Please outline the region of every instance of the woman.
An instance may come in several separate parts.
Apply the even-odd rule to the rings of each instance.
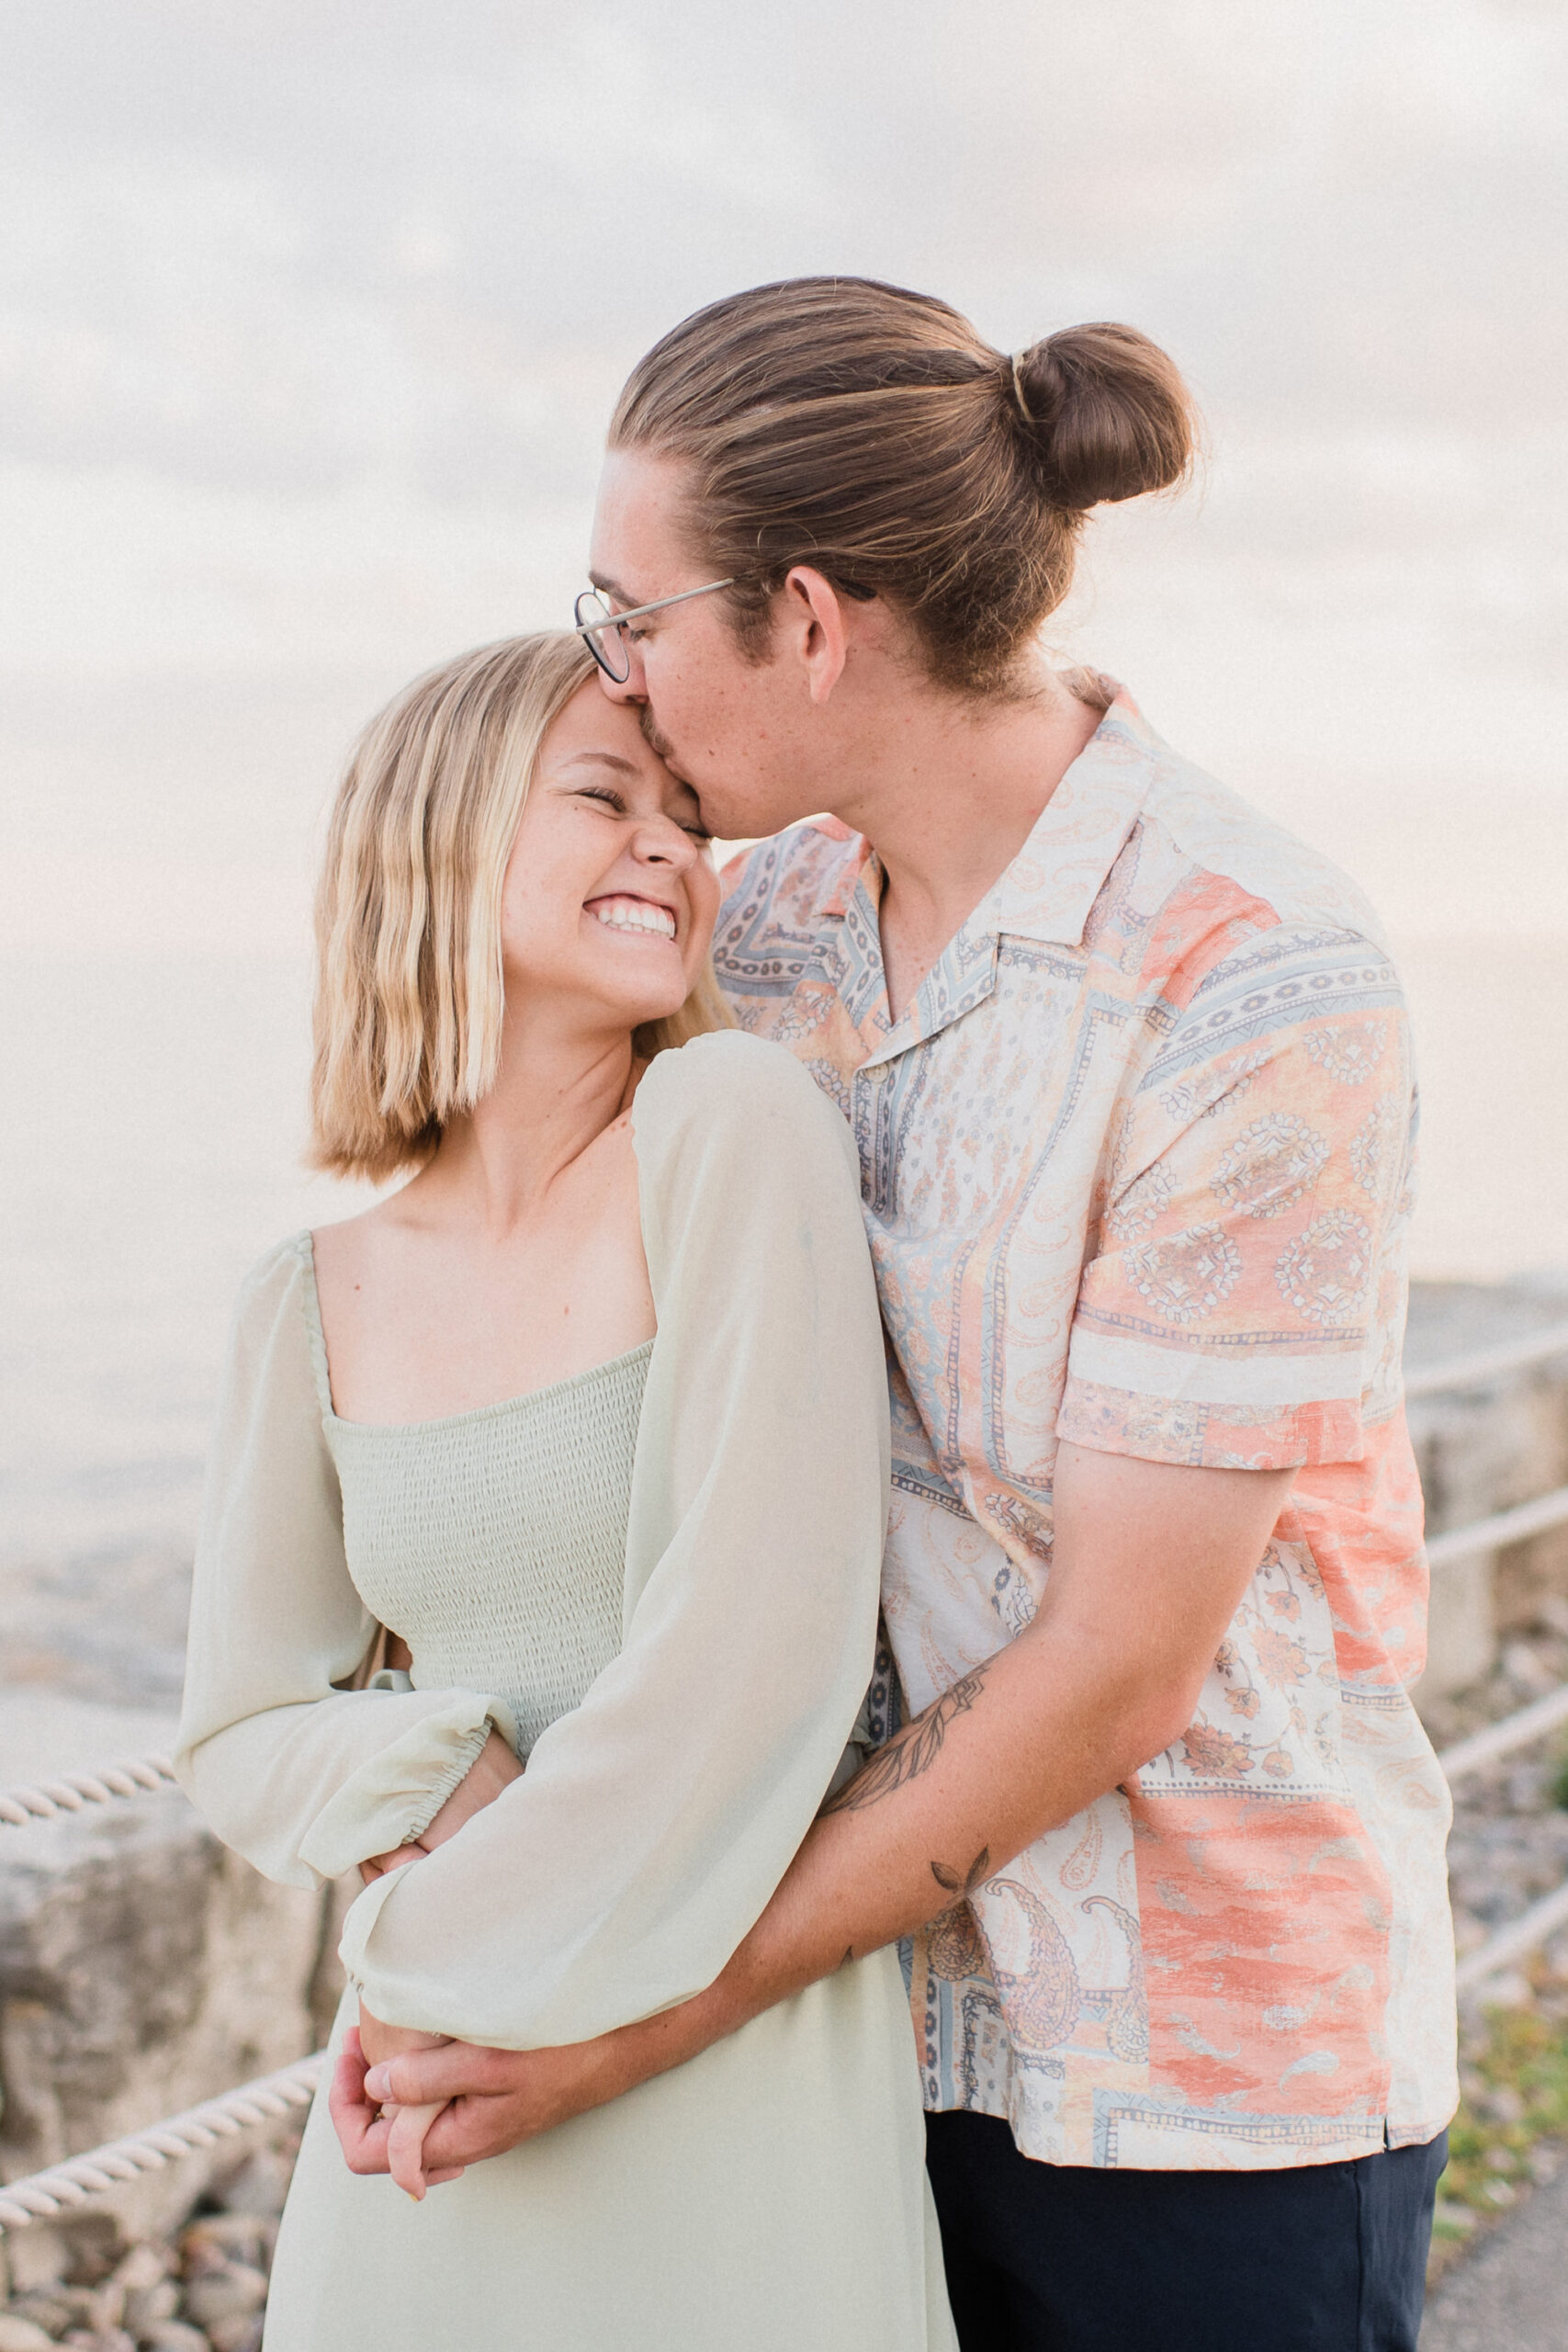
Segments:
[[[598,691],[578,640],[535,637],[489,648],[420,680],[369,728],[339,793],[320,895],[314,1156],[337,1172],[413,1179],[366,1215],[270,1251],[242,1294],[200,1541],[179,1769],[220,1834],[272,1877],[306,1885],[362,1870],[341,1947],[351,1979],[336,2040],[357,2014],[369,2055],[442,2035],[517,2049],[577,2041],[670,2007],[713,1980],[763,1906],[833,1780],[871,1672],[888,1453],[880,1329],[843,1125],[784,1052],[724,1029],[706,963],[717,890],[695,799]],[[279,2240],[266,2341],[280,2352],[637,2346],[905,2348],[949,2342],[942,2290],[929,2283],[918,2091],[900,1969],[886,1952],[779,2007],[725,2048],[537,2145],[470,2167],[422,2203],[345,2168],[321,2102],[310,2119]],[[403,1639],[411,1664],[352,1688],[381,1627]],[[393,2159],[417,2193],[420,2116]]]

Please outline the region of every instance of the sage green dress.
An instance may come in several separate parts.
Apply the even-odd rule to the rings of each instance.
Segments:
[[[220,1835],[275,1879],[314,1885],[419,1834],[498,1725],[528,1765],[523,1778],[434,1854],[367,1887],[350,1910],[341,1950],[353,1984],[386,2020],[519,2050],[570,2042],[663,2009],[710,1984],[765,1905],[840,1765],[872,1667],[888,1464],[884,1354],[852,1146],[842,1122],[784,1049],[730,1032],[659,1057],[641,1083],[632,1114],[657,1338],[612,1363],[497,1406],[411,1427],[351,1425],[334,1415],[308,1234],[280,1245],[253,1272],[240,1301],[198,1551],[180,1775]],[[434,2189],[416,2207],[389,2180],[349,2174],[321,2097],[312,2111],[277,2245],[265,2344],[286,2352],[923,2352],[953,2342],[924,2170],[921,2101],[902,1974],[891,1951],[842,1969],[678,2070]],[[347,1690],[377,1620],[408,1640],[412,1672]]]

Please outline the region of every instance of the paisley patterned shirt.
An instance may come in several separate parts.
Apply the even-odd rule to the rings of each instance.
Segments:
[[[1435,2136],[1455,2106],[1453,1956],[1444,1862],[1449,1793],[1405,1690],[1423,1664],[1427,1589],[1420,1497],[1399,1389],[1416,1095],[1404,1003],[1370,909],[1335,868],[1167,748],[1111,681],[1076,680],[1105,716],[1014,860],[891,1024],[878,942],[879,864],[867,843],[830,820],[795,828],[731,867],[715,963],[741,1023],[789,1046],[851,1122],[890,1347],[895,1488],[884,1579],[885,1615],[908,1706],[919,1711],[1028,1624],[1051,1571],[1053,1462],[1060,1441],[1175,1464],[1300,1468],[1294,1488],[1179,1742],[1009,1865],[914,1943],[911,1998],[929,2105],[1005,2116],[1025,2154],[1056,2163],[1149,2168],[1271,2167],[1339,2160]]]

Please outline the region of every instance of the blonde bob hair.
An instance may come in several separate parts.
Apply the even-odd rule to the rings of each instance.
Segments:
[[[351,754],[333,805],[315,907],[316,977],[310,1163],[338,1175],[380,1181],[430,1158],[451,1118],[473,1109],[495,1081],[505,1007],[501,922],[503,878],[546,733],[571,696],[595,674],[591,656],[577,635],[549,632],[503,640],[458,657],[416,680],[369,723]],[[646,1057],[731,1022],[707,964],[681,1011],[634,1032],[635,1051]]]

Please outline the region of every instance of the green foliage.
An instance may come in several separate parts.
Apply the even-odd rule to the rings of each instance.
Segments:
[[[1568,2018],[1562,2001],[1549,1997],[1538,2006],[1493,2009],[1467,2038],[1462,2072],[1466,2089],[1450,2132],[1450,2161],[1438,2188],[1438,2215],[1434,2231],[1434,2269],[1462,2245],[1476,2222],[1495,2220],[1533,2179],[1532,2154],[1543,2140],[1568,2138]]]

